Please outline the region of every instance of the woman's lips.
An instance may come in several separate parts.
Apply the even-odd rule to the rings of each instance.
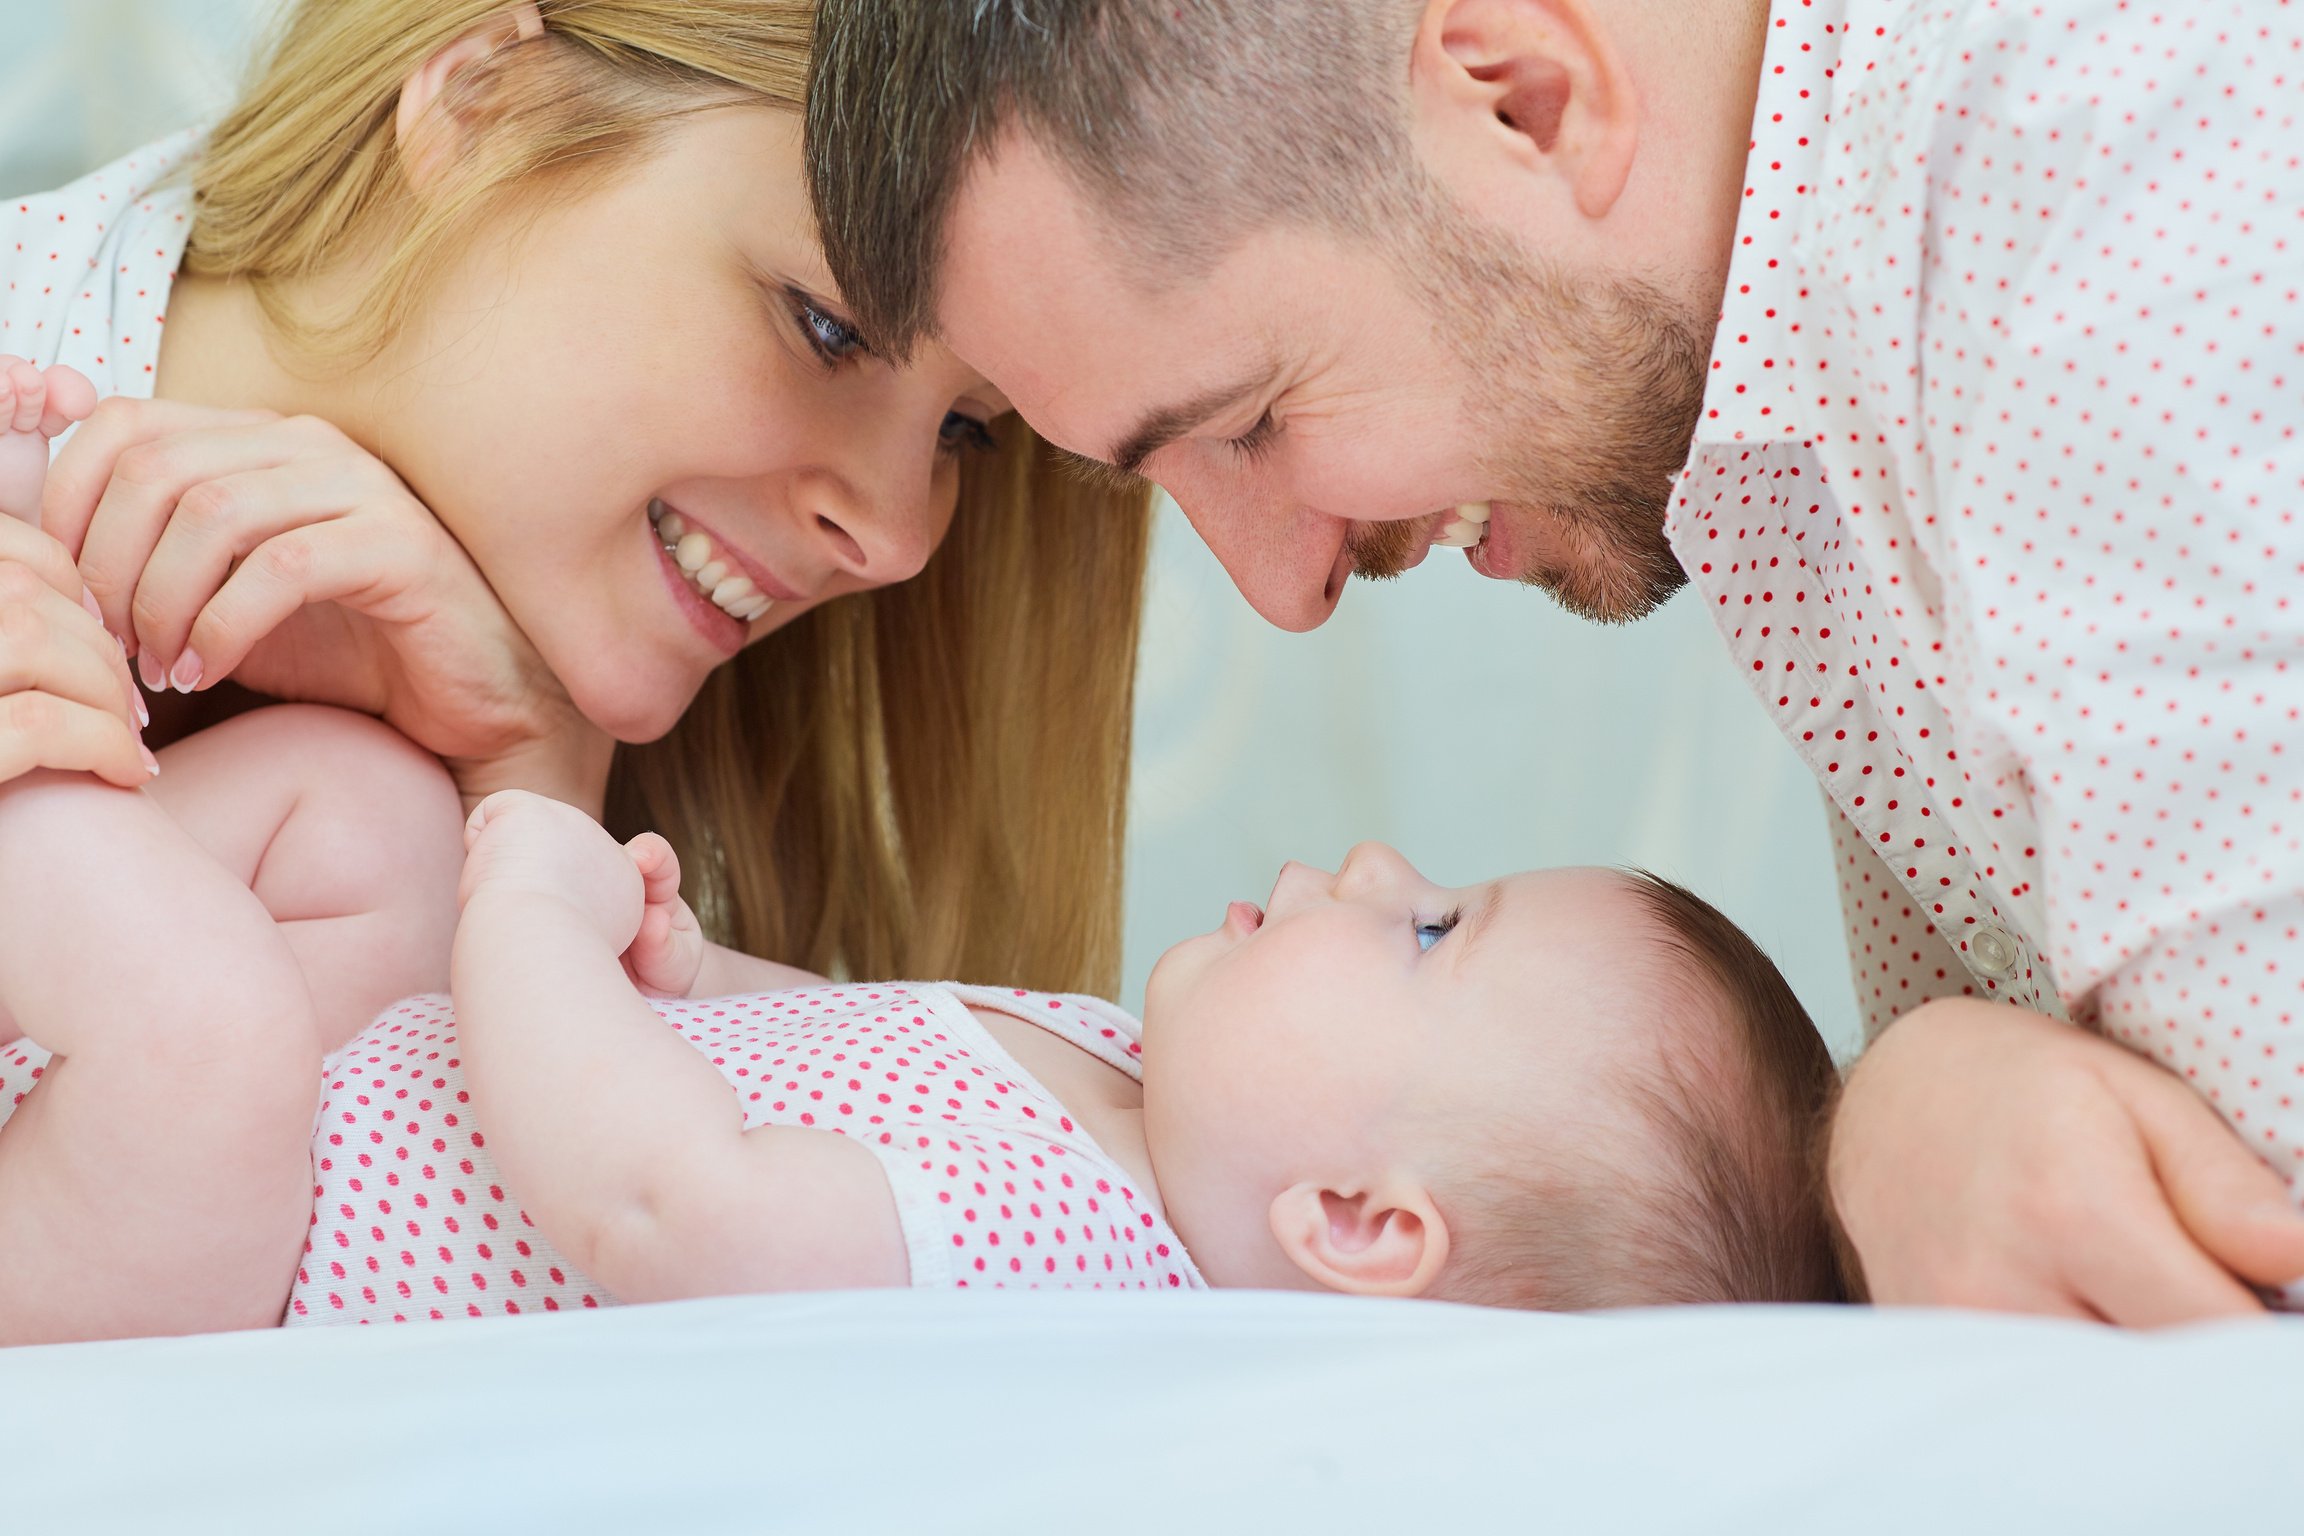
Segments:
[[[1244,937],[1256,931],[1263,923],[1264,912],[1253,903],[1235,900],[1228,905],[1223,928],[1239,937]]]
[[[741,651],[749,635],[750,626],[727,613],[700,591],[657,536],[654,528],[648,528],[644,534],[656,556],[665,581],[675,604],[699,635],[716,650],[731,658]]]

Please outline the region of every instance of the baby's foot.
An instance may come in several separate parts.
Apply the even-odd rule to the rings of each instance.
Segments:
[[[48,462],[50,440],[90,414],[96,402],[95,389],[84,376],[68,366],[58,365],[43,370],[17,357],[0,354],[0,514],[37,525]]]

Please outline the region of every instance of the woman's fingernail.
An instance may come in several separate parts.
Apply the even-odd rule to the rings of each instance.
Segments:
[[[103,620],[102,610],[94,598],[91,591],[84,585],[80,600],[84,609],[101,624]]]
[[[157,776],[160,772],[160,765],[156,757],[149,748],[140,745],[139,750],[151,776]]]
[[[148,706],[141,693],[132,693],[131,698],[141,727],[149,727],[151,723],[151,716]]]
[[[139,678],[146,689],[155,693],[164,691],[167,686],[167,678],[154,654],[149,652],[142,652],[136,658],[136,667]]]
[[[180,693],[189,694],[197,687],[202,678],[203,662],[195,650],[187,648],[181,654],[169,674],[170,683]]]

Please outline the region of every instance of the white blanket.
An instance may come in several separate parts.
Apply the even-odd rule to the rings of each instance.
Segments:
[[[879,1292],[750,1299],[474,1323],[256,1334],[17,1351],[0,1356],[0,1528],[13,1532],[538,1532],[1380,1531],[1399,1536],[1479,1530],[1733,1533],[2253,1532],[2304,1529],[2303,1322],[2149,1335],[1976,1316],[1821,1309],[1700,1309],[1575,1318],[1245,1293],[1136,1297]]]

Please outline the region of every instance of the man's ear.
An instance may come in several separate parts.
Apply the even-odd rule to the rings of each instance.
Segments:
[[[1450,1243],[1448,1229],[1421,1185],[1389,1186],[1373,1190],[1341,1191],[1306,1181],[1283,1191],[1269,1206],[1269,1225],[1283,1252],[1307,1277],[1330,1290],[1359,1295],[1408,1297],[1421,1295],[1432,1286],[1446,1263]]]
[[[452,111],[442,100],[447,87],[456,71],[485,59],[503,48],[543,36],[544,29],[540,12],[533,2],[513,5],[437,50],[410,74],[401,88],[395,121],[395,139],[405,174],[419,194],[461,153],[457,130],[464,125],[452,120]]]
[[[1565,183],[1579,211],[1587,218],[1602,218],[1622,195],[1639,139],[1639,108],[1630,75],[1614,37],[1589,0],[1429,0],[1416,40],[1411,72],[1427,105],[1472,116],[1494,143],[1530,169],[1548,169]]]

